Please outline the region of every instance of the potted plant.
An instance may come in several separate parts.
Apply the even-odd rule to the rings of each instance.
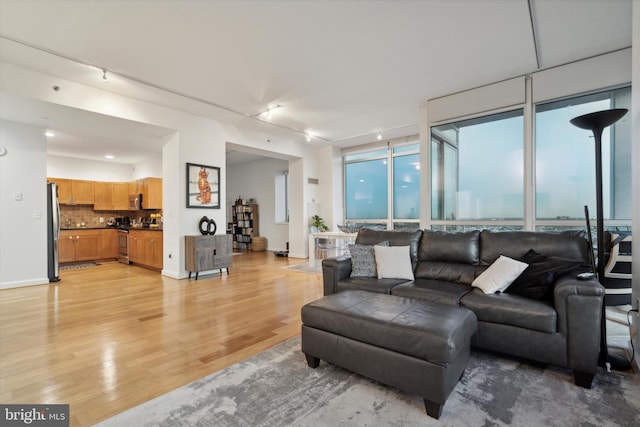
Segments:
[[[329,228],[324,221],[319,215],[313,215],[311,219],[311,231],[314,232],[322,232],[329,231]]]

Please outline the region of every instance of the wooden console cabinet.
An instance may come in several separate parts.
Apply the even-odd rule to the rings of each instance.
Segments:
[[[229,273],[229,268],[232,264],[232,255],[233,247],[232,236],[228,234],[223,234],[219,235],[203,235],[185,236],[185,268],[189,273],[189,279],[194,271],[198,280],[198,272],[219,269],[221,273],[223,268]]]

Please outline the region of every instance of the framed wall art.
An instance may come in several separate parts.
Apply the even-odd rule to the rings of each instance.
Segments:
[[[186,208],[209,208],[220,209],[220,168],[211,166],[191,163],[186,163],[187,183],[187,192]]]

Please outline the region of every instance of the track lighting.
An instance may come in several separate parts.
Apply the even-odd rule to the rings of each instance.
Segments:
[[[311,135],[307,133],[305,135],[307,143],[308,142],[312,141],[311,140]]]
[[[102,79],[103,83],[109,83],[107,76],[107,71],[106,69],[102,69],[103,73]]]
[[[267,107],[266,109],[258,113],[251,117],[263,117],[267,119],[269,119],[270,118],[272,114],[274,114],[279,111],[279,109],[283,107],[277,103],[276,105]]]

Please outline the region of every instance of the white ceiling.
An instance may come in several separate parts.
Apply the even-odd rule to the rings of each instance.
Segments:
[[[0,0],[0,59],[60,77],[224,121],[245,123],[272,104],[282,105],[279,114],[270,119],[305,144],[304,132],[317,136],[310,143],[344,146],[373,141],[379,131],[387,139],[418,132],[418,107],[428,99],[630,46],[632,0],[529,0],[321,1],[60,1]],[[48,125],[62,135],[69,134],[69,141],[50,147],[58,156],[71,152],[80,157],[89,146],[124,146],[128,151],[159,152],[158,144],[149,144],[149,138],[165,137],[171,130],[127,127],[128,137],[107,132],[108,128],[116,128],[108,117],[94,118],[93,133],[72,127],[72,121],[49,118]],[[26,122],[39,120],[27,110],[47,107],[2,94],[2,118]],[[74,58],[107,69],[112,83],[103,85],[100,71],[63,58]]]

